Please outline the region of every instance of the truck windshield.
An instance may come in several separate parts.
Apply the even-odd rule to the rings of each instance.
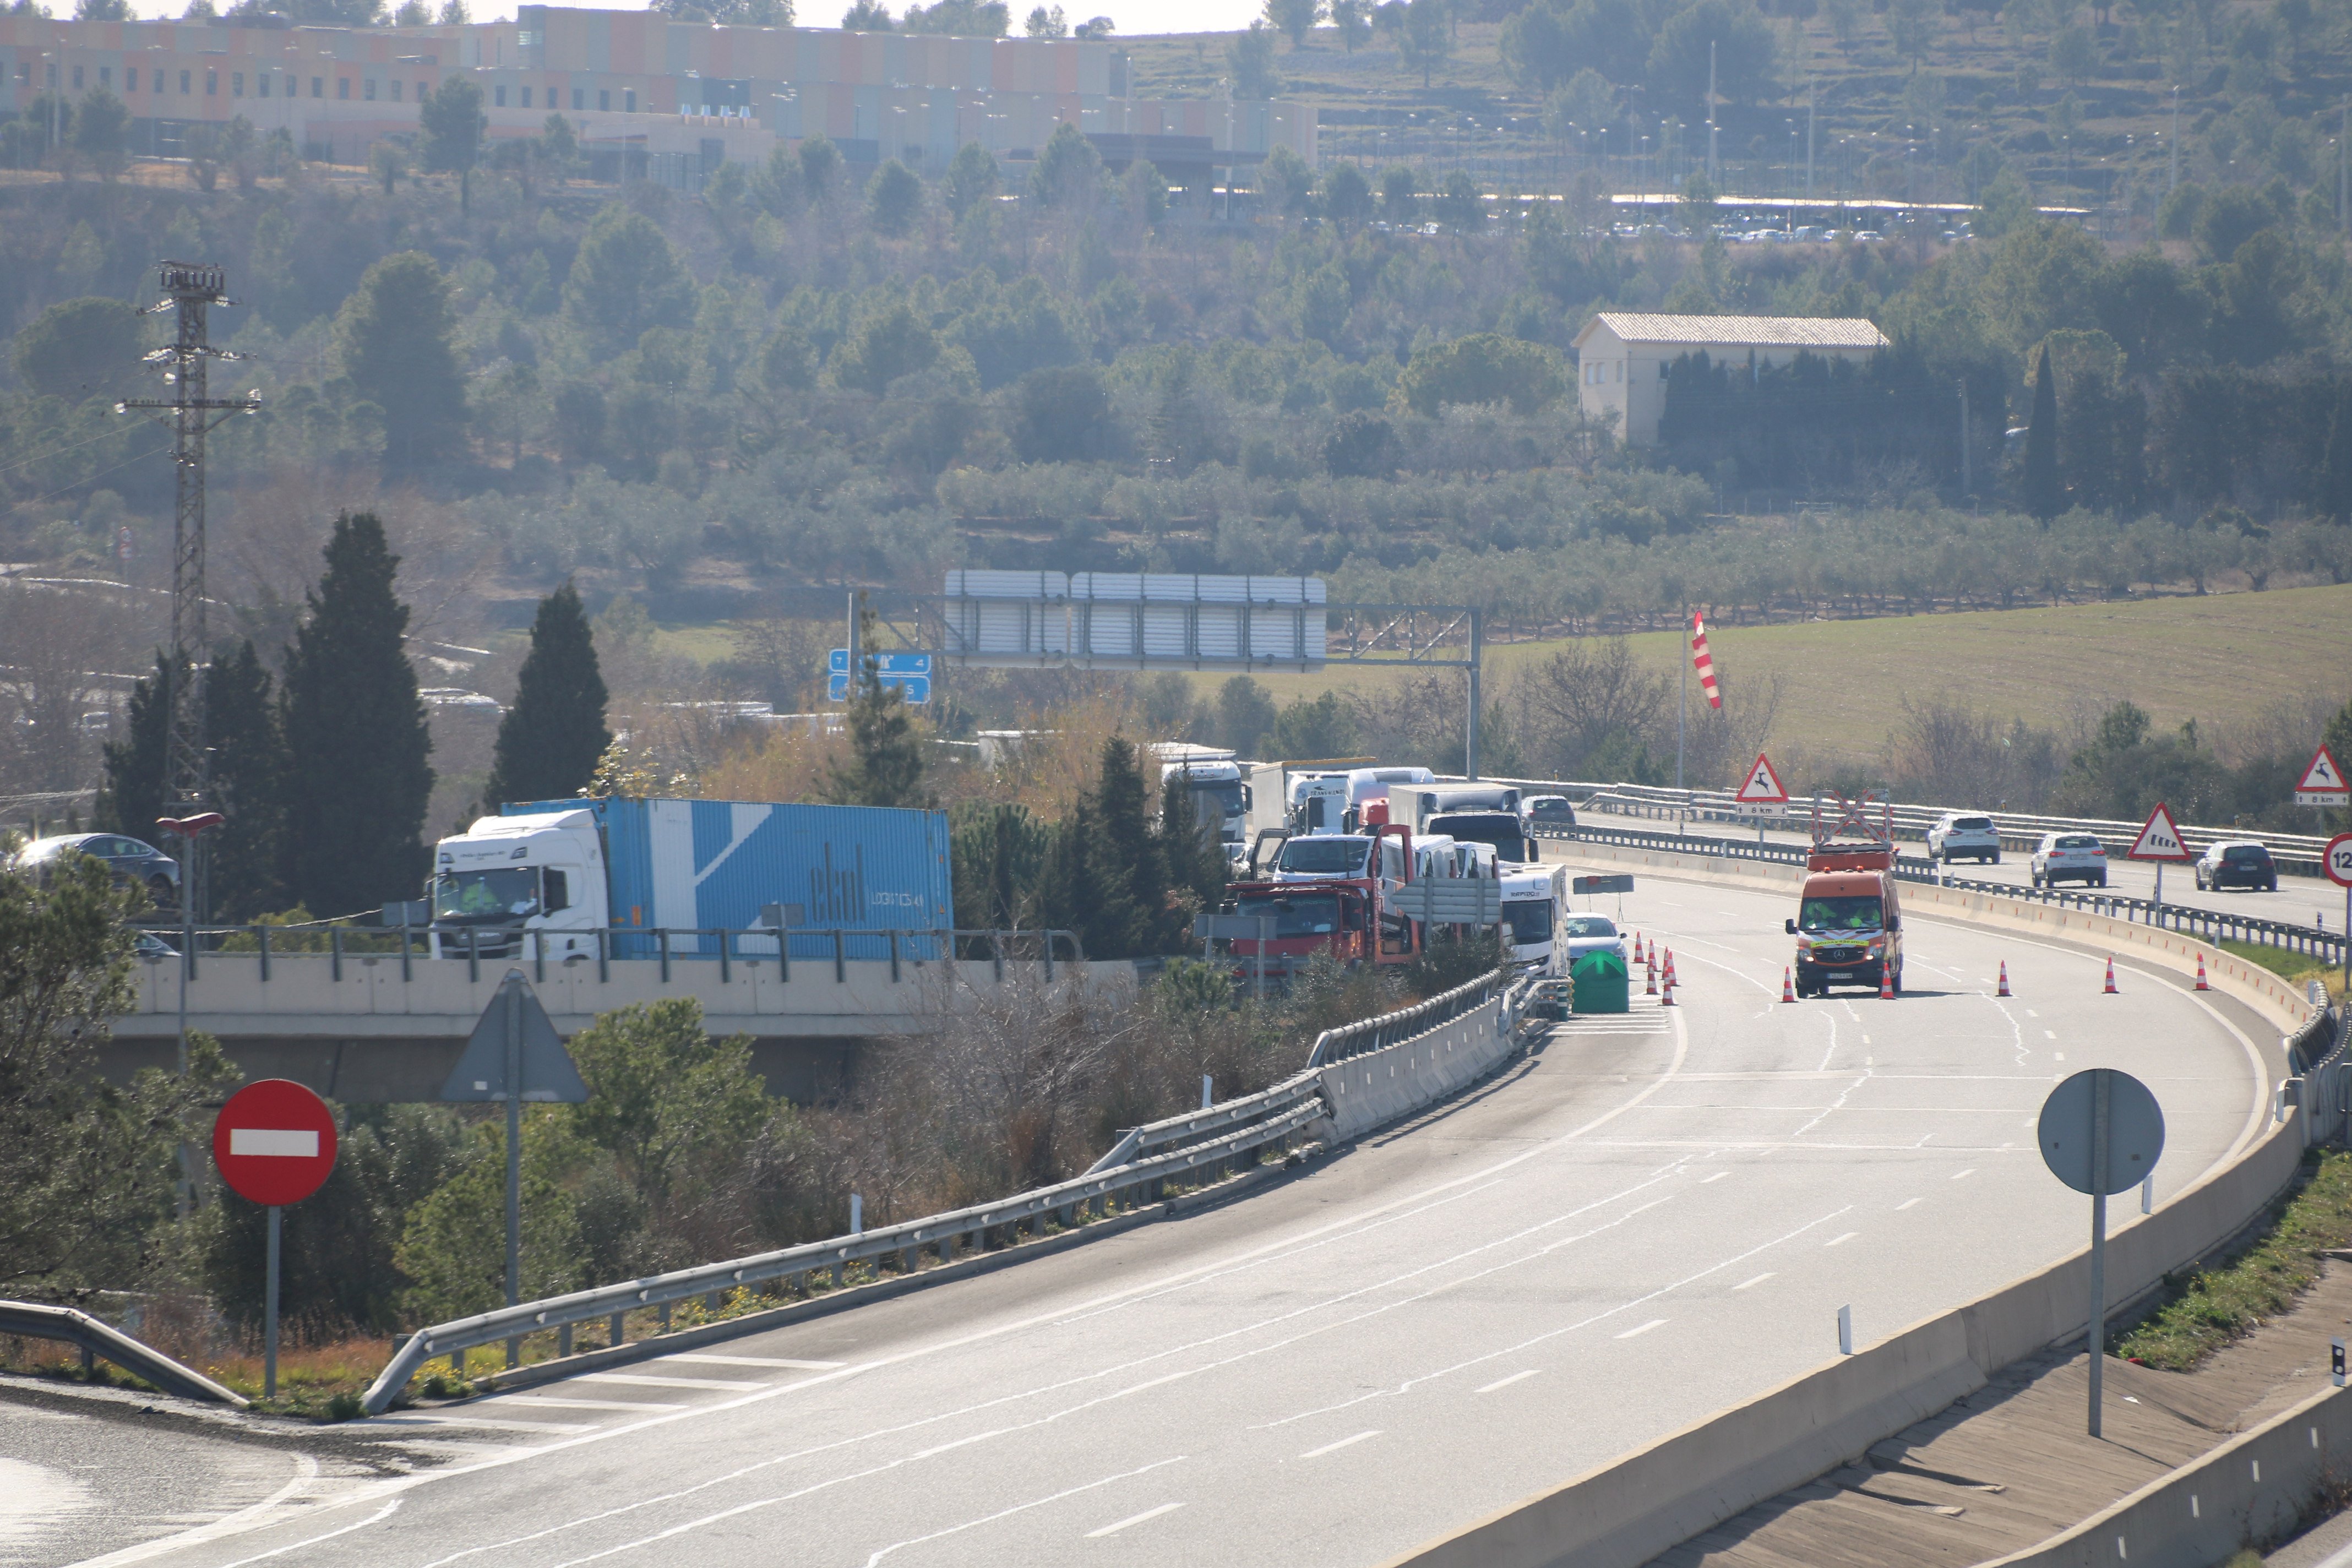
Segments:
[[[1876,896],[1833,896],[1803,899],[1799,923],[1803,930],[1822,931],[1868,931],[1880,929],[1882,922],[1882,900]]]
[[[1538,900],[1505,900],[1501,905],[1501,912],[1514,945],[1524,946],[1549,942],[1553,936],[1553,909],[1549,899]]]
[[[1493,845],[1498,859],[1514,862],[1523,861],[1526,855],[1526,837],[1517,817],[1506,812],[1438,816],[1430,819],[1424,830],[1430,835]]]
[[[437,920],[465,921],[530,916],[540,912],[539,877],[536,868],[510,868],[438,874],[433,884],[433,916]]]
[[[1238,815],[1244,809],[1241,784],[1237,781],[1204,781],[1193,780],[1188,786],[1196,802],[1213,802],[1215,809],[1225,816]]]
[[[1339,930],[1339,898],[1328,895],[1320,897],[1263,897],[1238,900],[1236,913],[1245,918],[1272,920],[1271,937],[1279,938],[1329,934]]]
[[[1277,865],[1284,871],[1320,875],[1362,875],[1370,841],[1359,837],[1325,836],[1292,838],[1285,845]]]

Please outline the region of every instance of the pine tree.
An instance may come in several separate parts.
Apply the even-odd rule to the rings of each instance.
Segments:
[[[269,677],[249,638],[233,652],[215,658],[205,681],[209,752],[208,800],[226,818],[221,828],[208,838],[210,918],[241,921],[285,908],[283,871],[284,748]]]
[[[484,802],[492,809],[504,803],[551,800],[574,795],[585,789],[612,737],[604,721],[608,692],[601,677],[591,628],[573,584],[569,582],[541,601],[531,632],[530,648],[521,668],[515,701],[501,721]]]
[[[1156,837],[1170,891],[1189,893],[1196,907],[1213,909],[1221,900],[1230,869],[1219,833],[1220,822],[1203,819],[1182,773],[1177,772],[1163,781]],[[1177,931],[1169,933],[1181,941],[1187,933]]]
[[[845,718],[852,749],[849,761],[832,764],[825,794],[831,803],[892,807],[922,805],[923,746],[899,689],[881,684],[877,659],[868,651],[856,674],[856,689]],[[861,602],[859,612],[859,641],[861,649],[871,650],[877,627],[874,612]]]
[[[2063,499],[2058,469],[2058,416],[2055,379],[2049,351],[2045,344],[2038,363],[2024,457],[2023,498],[2027,511],[2045,523],[2063,509]]]
[[[389,552],[380,520],[369,512],[340,515],[325,552],[326,573],[307,599],[309,616],[288,651],[280,719],[287,754],[286,823],[289,891],[320,916],[352,913],[415,895],[427,868],[428,852],[419,839],[434,781],[425,710],[402,644],[410,612],[393,594],[397,558]]]
[[[1160,950],[1160,928],[1166,924],[1167,875],[1161,854],[1146,817],[1146,795],[1133,743],[1115,735],[1102,748],[1099,779],[1091,797],[1097,829],[1084,848],[1089,875],[1086,894],[1092,900],[1101,949],[1089,944],[1089,957],[1113,958],[1146,955]]]
[[[104,783],[93,810],[93,826],[99,830],[119,832],[153,844],[159,832],[155,823],[165,812],[168,728],[166,689],[171,675],[165,654],[157,651],[154,675],[136,680],[127,702],[123,738],[103,745]]]

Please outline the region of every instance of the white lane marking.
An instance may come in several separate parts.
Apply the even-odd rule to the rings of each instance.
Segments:
[[[514,1394],[493,1396],[496,1405],[520,1405],[586,1411],[665,1411],[687,1408],[674,1402],[663,1401],[610,1401],[572,1398],[560,1395]]]
[[[1662,1318],[1652,1320],[1638,1326],[1622,1331],[1613,1336],[1617,1340],[1628,1340],[1643,1334],[1658,1327],[1664,1325],[1669,1320]]]
[[[371,1517],[298,1542],[268,1551],[225,1564],[222,1568],[247,1568],[247,1564],[257,1563],[295,1552],[302,1551],[325,1542],[378,1523],[392,1515],[401,1505],[403,1500],[395,1497]]]
[[[1922,1201],[1919,1197],[1914,1196],[1896,1205],[1895,1212],[1900,1212],[1909,1209]]]
[[[2058,1037],[2054,1030],[2044,1029],[2045,1038],[2052,1041],[2055,1041]]]
[[[1382,1435],[1381,1429],[1370,1429],[1299,1455],[1301,1460],[1317,1458]]]
[[[1976,1168],[1969,1168],[1955,1173],[1948,1179],[1955,1181],[1966,1179],[1976,1173]]]
[[[1776,1277],[1777,1271],[1764,1271],[1733,1287],[1734,1291],[1743,1291]]]
[[[454,1413],[411,1412],[373,1418],[367,1425],[372,1428],[399,1427],[462,1428],[546,1434],[576,1434],[598,1431],[601,1424],[498,1419]]]
[[[1861,1043],[1865,1046],[1869,1046],[1873,1043],[1870,1036],[1866,1032],[1861,1036]]]
[[[296,1475],[270,1495],[252,1504],[193,1529],[123,1549],[94,1561],[106,1563],[127,1564],[149,1559],[168,1548],[201,1543],[242,1530],[318,1479],[319,1467],[316,1457],[307,1454],[294,1455]],[[15,1413],[47,1416],[53,1413],[26,1410]]]
[[[2063,1062],[2065,1058],[2064,1052],[2053,1052],[2054,1061]]]
[[[1181,1508],[1184,1504],[1180,1501],[1171,1501],[1117,1521],[1087,1533],[1086,1539],[1100,1539],[1118,1532],[1130,1527],[1161,1516]]]
[[[658,1357],[659,1361],[666,1363],[688,1363],[757,1367],[770,1367],[808,1371],[829,1371],[840,1369],[847,1363],[842,1362],[698,1352],[677,1352]]]
[[[2038,1011],[2028,1007],[2025,1011],[2028,1017],[2033,1017],[2038,1018]]]
[[[581,1381],[606,1383],[632,1386],[721,1391],[751,1391],[769,1388],[772,1384],[755,1381],[599,1372],[583,1374]]]
[[[1138,1469],[1105,1478],[1024,1503],[942,1530],[878,1549],[867,1558],[866,1568],[873,1568],[889,1554],[908,1546],[923,1544],[973,1529],[1142,1474],[1165,1465],[1181,1461],[1183,1456],[1159,1461]]]
[[[1731,1174],[1730,1171],[1726,1170],[1715,1173],[1704,1178],[1699,1184],[1709,1184],[1715,1182],[1725,1178]]]
[[[1540,1369],[1529,1368],[1505,1377],[1474,1390],[1476,1394],[1486,1394],[1539,1374]]]
[[[1859,1232],[1847,1232],[1825,1243],[1824,1247],[1834,1247],[1858,1236]]]

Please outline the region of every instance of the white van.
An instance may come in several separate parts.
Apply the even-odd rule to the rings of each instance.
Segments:
[[[1555,865],[1540,871],[1514,868],[1501,879],[1501,919],[1516,963],[1547,973],[1565,973],[1566,964],[1560,962],[1557,938],[1566,904],[1569,873],[1566,865]]]

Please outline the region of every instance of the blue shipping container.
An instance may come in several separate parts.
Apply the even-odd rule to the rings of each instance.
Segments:
[[[741,931],[763,924],[763,907],[782,904],[786,925],[796,931],[938,931],[953,926],[949,825],[944,812],[842,805],[685,800],[601,799],[506,804],[504,816],[589,807],[599,824],[608,871],[611,924],[614,930]],[[847,957],[887,957],[887,937],[848,938]],[[794,958],[831,957],[832,938],[814,936],[793,942]],[[717,952],[717,939],[672,937],[672,953]],[[615,954],[648,954],[655,943],[615,940]],[[775,946],[756,939],[740,940],[732,952],[749,956]],[[935,943],[901,946],[908,956],[932,956]]]

